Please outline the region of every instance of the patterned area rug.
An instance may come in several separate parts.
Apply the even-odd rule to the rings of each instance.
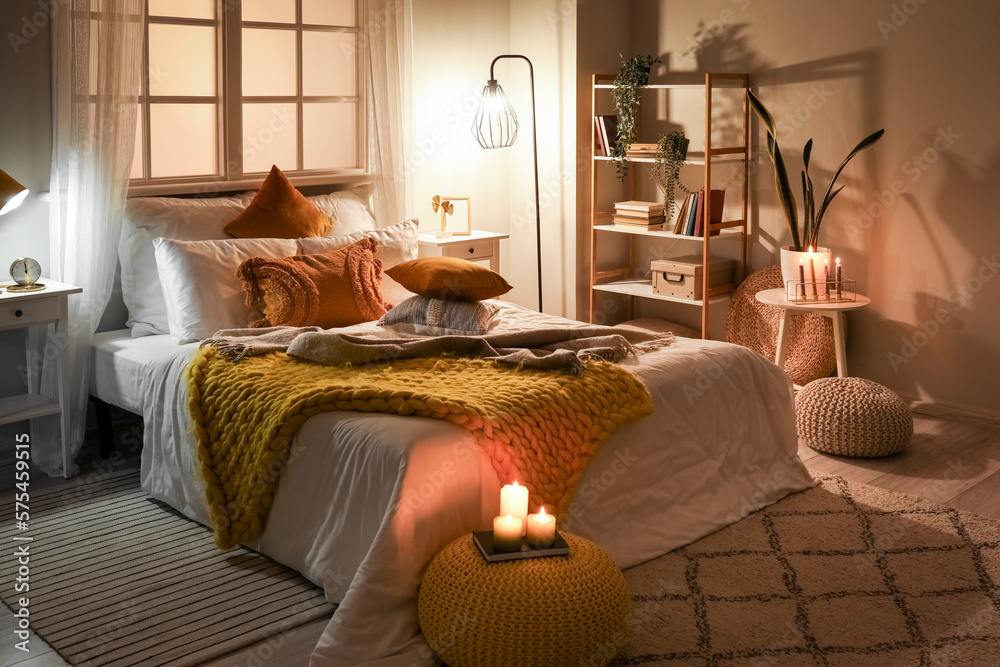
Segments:
[[[215,548],[211,530],[188,519],[140,491],[137,472],[91,483],[84,481],[31,495],[28,530],[15,532],[13,501],[4,505],[1,515],[7,546],[0,555],[0,594],[9,608],[18,609],[17,598],[28,596],[31,627],[73,666],[173,666],[198,665],[333,612],[334,606],[326,602],[321,590],[295,572],[241,546],[224,553]],[[24,546],[30,550],[30,593],[16,593],[14,579],[19,569],[15,549]],[[27,536],[31,542],[13,540]]]
[[[612,665],[758,666],[865,666],[1000,665],[1000,523],[873,487],[849,483],[839,477],[817,476],[822,485],[796,494],[688,546],[624,572],[633,594],[633,625],[629,643]]]

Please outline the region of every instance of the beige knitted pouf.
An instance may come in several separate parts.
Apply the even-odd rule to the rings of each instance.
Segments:
[[[795,400],[797,434],[809,447],[822,452],[843,456],[862,457],[875,457],[891,455],[902,451],[912,438],[914,420],[908,407],[899,396],[889,389],[873,381],[852,377],[833,377],[813,381],[799,391]]]
[[[782,313],[782,308],[761,303],[754,298],[757,292],[768,289],[784,287],[780,267],[775,265],[758,270],[746,278],[732,296],[727,313],[726,330],[727,341],[753,350],[773,361],[776,357],[777,339]],[[803,313],[792,317],[787,358],[783,368],[795,384],[803,386],[814,380],[829,376],[836,366],[836,353],[831,319],[814,313]]]
[[[570,549],[569,555],[497,562],[487,562],[468,534],[451,543],[435,557],[425,573],[418,596],[418,613],[422,631],[431,648],[450,667],[549,667],[559,665],[607,665],[622,647],[627,637],[630,597],[624,578],[612,559],[593,542],[561,531]]]

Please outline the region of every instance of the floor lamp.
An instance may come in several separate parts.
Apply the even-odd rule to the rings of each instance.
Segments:
[[[478,142],[484,149],[510,147],[516,139],[519,125],[516,115],[508,99],[494,76],[494,67],[497,61],[503,58],[521,58],[528,64],[531,88],[535,202],[536,224],[536,245],[538,281],[538,310],[542,313],[542,274],[541,237],[538,174],[537,139],[533,69],[531,61],[523,55],[498,55],[492,62],[490,68],[490,77],[484,89],[474,120],[472,131]]]

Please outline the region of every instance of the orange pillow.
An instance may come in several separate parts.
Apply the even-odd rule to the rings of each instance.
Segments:
[[[296,326],[342,327],[380,319],[389,309],[382,297],[380,285],[381,261],[374,257],[377,241],[371,238],[366,238],[329,253],[277,258],[254,257],[241,263],[236,276],[241,280],[247,306],[262,310],[263,318],[249,322],[249,327]]]
[[[225,231],[236,238],[297,238],[321,236],[330,228],[332,220],[321,212],[300,193],[294,187],[289,180],[275,165],[271,170],[254,198],[242,213],[226,225]]]
[[[386,274],[410,291],[429,298],[475,301],[493,298],[506,293],[512,288],[502,276],[480,265],[463,259],[448,257],[433,257],[410,260],[399,264],[386,270]]]

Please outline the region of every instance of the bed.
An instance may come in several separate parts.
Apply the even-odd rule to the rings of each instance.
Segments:
[[[467,429],[435,419],[371,413],[328,412],[310,417],[295,434],[263,534],[249,546],[298,571],[324,589],[328,599],[339,605],[314,651],[310,665],[391,665],[434,664],[433,656],[419,632],[415,601],[422,572],[439,549],[463,534],[489,526],[498,509],[502,481]],[[648,560],[709,533],[813,483],[797,455],[791,384],[778,368],[750,350],[724,343],[678,338],[668,346],[627,359],[621,364],[643,381],[652,396],[653,414],[619,428],[603,445],[584,472],[559,527],[598,542],[622,569]],[[99,334],[94,341],[92,393],[99,400],[142,416],[144,424],[141,478],[144,490],[195,520],[210,525],[204,483],[199,475],[182,371],[199,347],[200,331],[136,333],[142,309],[130,306],[131,328]],[[584,325],[498,301],[490,332]],[[373,321],[342,329],[359,335],[380,329]],[[211,315],[220,309],[203,305],[193,309],[217,326]]]

